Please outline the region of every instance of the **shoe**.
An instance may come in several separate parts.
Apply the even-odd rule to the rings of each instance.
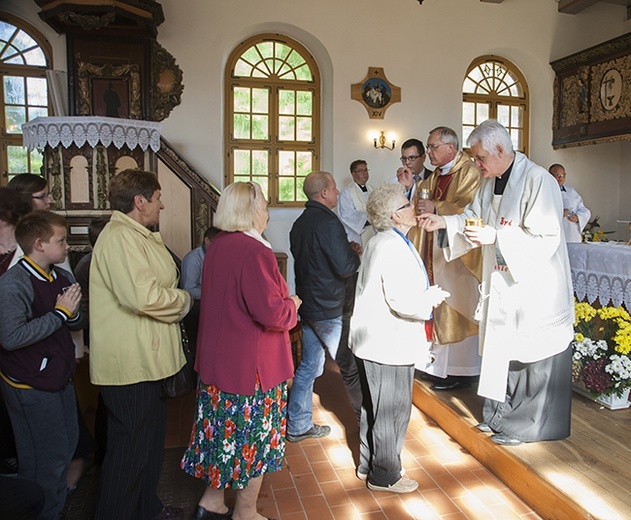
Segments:
[[[494,442],[500,445],[505,446],[517,446],[523,443],[522,441],[509,437],[502,433],[498,433],[491,436],[490,439]]]
[[[408,478],[402,476],[398,481],[391,485],[385,486],[379,486],[368,482],[367,486],[369,490],[376,491],[385,491],[397,493],[409,493],[415,491],[418,487],[418,482]]]
[[[292,442],[300,442],[306,439],[313,438],[320,438],[328,436],[331,432],[331,428],[327,425],[320,425],[314,424],[309,430],[302,434],[298,435],[287,434],[286,437],[287,441]]]
[[[476,427],[479,431],[487,433],[492,433],[493,431],[490,426],[486,423],[483,422],[478,424],[477,423]]]
[[[183,509],[178,507],[173,507],[165,506],[159,514],[155,516],[152,520],[169,520],[181,517],[183,513]]]
[[[445,381],[445,379],[427,373],[422,371],[417,371],[416,376],[420,379],[424,381],[427,381],[436,383],[440,383]]]
[[[193,514],[192,517],[193,520],[231,520],[233,512],[233,508],[228,508],[228,511],[225,513],[220,513],[209,511],[202,507],[198,505]]]
[[[357,478],[360,480],[365,482],[366,481],[368,477],[368,473],[364,473],[360,472],[359,468],[357,468],[356,473]]]
[[[430,388],[435,391],[440,391],[453,390],[463,388],[468,388],[471,386],[471,382],[469,380],[458,377],[449,376],[441,382],[431,385]]]
[[[0,461],[0,474],[7,475],[18,475],[18,463],[17,458],[6,458],[1,460]]]

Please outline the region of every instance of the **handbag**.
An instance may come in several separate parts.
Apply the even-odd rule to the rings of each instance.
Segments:
[[[197,381],[197,374],[194,369],[194,356],[190,349],[188,337],[182,323],[180,322],[182,350],[186,359],[185,365],[176,373],[166,378],[162,381],[161,392],[162,399],[175,399],[187,395],[196,389]]]

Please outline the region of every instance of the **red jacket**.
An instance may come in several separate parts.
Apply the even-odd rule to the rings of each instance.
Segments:
[[[222,232],[213,239],[206,253],[203,267],[200,318],[195,367],[205,385],[213,384],[224,392],[245,395],[254,395],[257,371],[260,379],[262,390],[266,391],[293,376],[293,365],[288,331],[297,323],[296,305],[290,300],[287,286],[278,268],[275,256],[271,250],[256,239],[241,232]]]

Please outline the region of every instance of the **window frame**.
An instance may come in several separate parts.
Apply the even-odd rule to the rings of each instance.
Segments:
[[[280,176],[280,152],[306,152],[311,154],[312,162],[310,171],[320,170],[321,89],[320,74],[315,58],[303,45],[289,37],[275,33],[266,33],[253,36],[239,44],[231,53],[227,61],[225,72],[225,103],[224,107],[225,121],[224,151],[226,159],[224,177],[226,185],[235,181],[234,164],[235,150],[264,151],[268,153],[268,166],[267,175],[269,207],[302,207],[306,199],[301,190],[303,175]],[[274,42],[284,44],[299,53],[309,67],[312,76],[311,80],[282,80],[272,73],[266,77],[244,77],[235,75],[235,68],[241,56],[256,45],[264,42]],[[268,139],[243,139],[234,137],[234,91],[236,87],[268,89],[269,93],[268,104]],[[279,113],[278,106],[279,92],[285,89],[311,92],[312,98],[311,125],[311,137],[310,141],[282,140],[279,135]],[[281,179],[294,178],[295,198],[290,201],[280,201]],[[254,173],[250,172],[250,180],[256,181]]]
[[[498,119],[498,110],[499,106],[510,107],[521,107],[523,111],[523,124],[521,128],[522,136],[522,148],[515,146],[516,150],[528,155],[529,141],[529,112],[530,105],[528,85],[524,76],[517,66],[507,59],[496,55],[487,55],[479,57],[472,61],[467,70],[463,80],[463,89],[462,107],[463,111],[461,129],[463,142],[466,142],[466,128],[471,128],[471,124],[464,122],[464,103],[471,103],[488,106],[488,119]],[[484,94],[464,92],[464,85],[470,74],[476,69],[486,63],[492,64],[499,63],[506,71],[504,77],[509,74],[516,78],[522,93],[520,96],[510,96],[500,95],[495,92]],[[486,119],[478,120],[476,115],[474,128]],[[512,128],[518,127],[507,128],[510,134]]]
[[[49,115],[53,113],[50,85],[47,79],[46,72],[52,69],[52,47],[46,38],[33,26],[24,20],[5,12],[0,12],[0,20],[14,26],[28,34],[37,44],[43,53],[47,64],[42,66],[18,64],[12,64],[0,62],[0,153],[0,186],[5,186],[9,180],[9,170],[8,147],[13,146],[21,147],[23,142],[23,133],[8,133],[5,124],[4,76],[15,76],[41,78],[47,80],[47,106]],[[30,173],[42,173],[37,171],[32,171],[32,152],[27,152],[27,159]]]

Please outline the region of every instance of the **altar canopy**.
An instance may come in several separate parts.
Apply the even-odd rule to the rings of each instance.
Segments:
[[[37,148],[44,149],[47,145],[55,149],[60,143],[64,148],[68,148],[73,144],[80,148],[84,146],[86,142],[93,148],[100,144],[106,147],[113,145],[119,150],[125,145],[131,150],[140,147],[144,152],[149,148],[156,153],[160,148],[160,137],[161,123],[149,121],[90,116],[83,117],[38,117],[22,126],[23,134],[23,145],[30,150]]]

